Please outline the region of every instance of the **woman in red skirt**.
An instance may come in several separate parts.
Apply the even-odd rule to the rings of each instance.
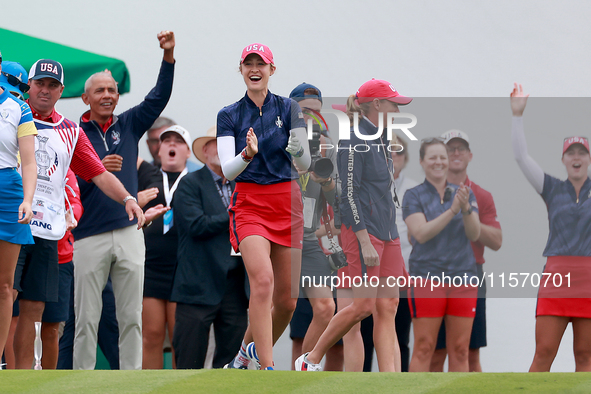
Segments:
[[[513,116],[512,127],[512,141],[515,158],[528,180],[545,201],[548,210],[549,224],[549,235],[544,254],[548,259],[540,282],[536,314],[536,349],[530,372],[538,372],[549,371],[556,355],[564,332],[569,322],[572,323],[574,338],[574,354],[577,371],[591,371],[591,289],[589,285],[591,278],[591,217],[591,181],[588,175],[588,170],[591,163],[588,138],[582,137],[568,137],[563,142],[562,157],[568,176],[567,180],[563,181],[546,174],[528,154],[525,140],[522,115],[526,106],[528,95],[524,94],[522,86],[516,83],[510,97]]]
[[[297,302],[303,232],[302,194],[296,181],[298,174],[292,162],[300,168],[309,168],[310,157],[303,115],[298,104],[293,100],[272,94],[268,88],[269,79],[276,70],[271,50],[263,44],[253,44],[244,48],[240,61],[240,70],[247,87],[247,92],[241,100],[222,109],[218,114],[217,125],[218,151],[223,173],[227,179],[236,180],[236,186],[229,209],[231,242],[235,251],[240,251],[248,274],[251,289],[249,313],[250,324],[238,355],[225,367],[246,369],[251,361],[260,369],[273,369],[272,348],[289,323]]]
[[[394,182],[392,161],[388,150],[390,143],[384,130],[392,115],[399,112],[398,106],[410,103],[412,98],[400,95],[388,81],[372,79],[361,86],[355,95],[350,96],[347,103],[347,114],[351,122],[350,140],[340,140],[337,159],[339,175],[342,181],[341,210],[342,222],[340,240],[348,262],[348,272],[339,272],[341,287],[346,288],[351,287],[353,300],[335,315],[319,339],[313,350],[300,356],[295,362],[295,370],[300,371],[320,371],[322,359],[330,347],[351,330],[359,322],[371,314],[374,320],[373,336],[380,372],[400,371],[400,358],[395,328],[395,317],[398,304],[398,280],[406,276],[395,219],[395,195],[391,189]]]

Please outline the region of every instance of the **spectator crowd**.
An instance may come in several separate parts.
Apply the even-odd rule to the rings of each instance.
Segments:
[[[217,123],[193,141],[187,129],[162,115],[173,92],[175,35],[165,30],[156,36],[163,55],[156,83],[143,101],[117,115],[118,86],[108,69],[88,76],[81,99],[90,108],[74,122],[55,110],[64,88],[64,69],[58,59],[40,59],[27,71],[14,59],[0,62],[0,128],[0,285],[0,347],[5,368],[30,369],[35,364],[35,322],[42,322],[43,369],[95,369],[98,345],[113,369],[162,369],[167,348],[172,352],[173,368],[204,369],[207,359],[214,368],[273,369],[272,347],[289,324],[293,342],[292,370],[369,371],[374,347],[380,372],[442,372],[447,357],[449,371],[482,371],[479,349],[486,346],[486,287],[483,269],[485,249],[500,250],[503,237],[492,194],[467,177],[473,154],[467,132],[454,129],[420,142],[419,163],[426,177],[422,183],[409,178],[404,169],[412,164],[407,137],[386,131],[403,106],[412,105],[412,98],[400,94],[389,81],[373,79],[363,84],[341,108],[351,122],[350,138],[334,142],[322,113],[324,105],[321,89],[305,82],[295,87],[287,98],[269,92],[268,83],[276,69],[271,49],[259,43],[245,47],[238,64],[248,91],[243,98],[219,111]],[[575,331],[574,353],[578,371],[591,371],[591,296],[585,286],[591,255],[589,237],[591,193],[589,142],[586,137],[572,137],[564,141],[562,161],[569,173],[566,182],[545,174],[527,153],[522,119],[528,97],[517,84],[511,95],[513,145],[516,159],[529,182],[548,204],[550,226],[545,273],[576,276],[574,289],[557,286],[540,292],[536,315],[536,351],[531,371],[549,371],[566,326],[571,322]],[[463,280],[433,287],[435,272]],[[145,133],[151,162],[138,157],[138,145]],[[473,277],[485,285],[471,286]]]

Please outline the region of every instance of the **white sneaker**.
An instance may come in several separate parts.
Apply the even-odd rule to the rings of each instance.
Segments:
[[[295,364],[295,370],[298,371],[311,371],[309,372],[318,371],[322,371],[322,368],[321,364],[315,364],[308,361],[307,356],[310,353],[305,353],[296,359]]]
[[[258,356],[256,352],[255,343],[251,342],[247,345],[246,350],[246,358],[250,360],[252,365],[253,363],[254,365],[256,370],[259,370],[261,366]]]

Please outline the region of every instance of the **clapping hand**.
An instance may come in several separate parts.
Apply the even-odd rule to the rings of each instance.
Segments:
[[[247,156],[251,157],[255,157],[253,156],[258,153],[258,140],[256,135],[254,132],[253,128],[251,127],[247,133],[246,140],[246,152]]]

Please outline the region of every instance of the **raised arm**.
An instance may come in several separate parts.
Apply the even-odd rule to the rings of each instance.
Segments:
[[[512,124],[512,140],[514,156],[519,166],[529,182],[540,195],[543,191],[544,177],[544,173],[540,166],[529,156],[524,133],[523,118],[522,116],[527,103],[528,94],[523,93],[522,85],[515,83],[514,88],[511,94],[511,107],[513,115]]]

